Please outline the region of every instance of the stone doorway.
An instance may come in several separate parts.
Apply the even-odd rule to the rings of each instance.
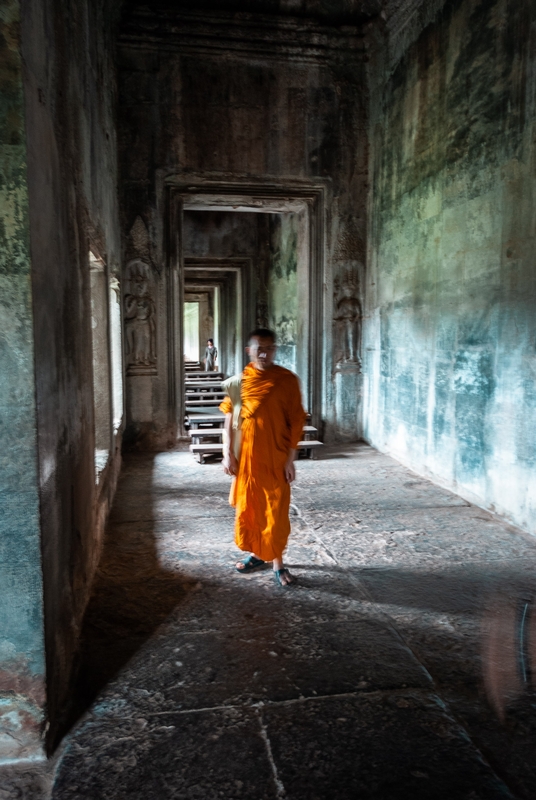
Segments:
[[[280,344],[279,362],[297,372],[301,380],[304,402],[312,416],[313,424],[320,424],[323,414],[322,372],[324,345],[321,333],[324,309],[321,289],[324,278],[324,187],[308,185],[276,186],[203,182],[185,187],[170,181],[168,188],[169,222],[169,266],[168,312],[174,342],[170,340],[170,413],[180,436],[184,417],[182,308],[193,291],[208,292],[218,306],[218,329],[214,336],[220,355],[219,368],[229,375],[239,371],[244,367],[244,337],[250,329],[258,325],[274,327]],[[220,250],[206,250],[208,238],[200,247],[199,231],[206,227],[229,224],[228,218],[244,223],[255,218],[260,246],[258,252],[232,257]]]
[[[184,262],[184,299],[185,309],[189,302],[197,302],[199,306],[198,348],[200,361],[202,361],[207,339],[213,337],[218,353],[218,369],[228,375],[240,372],[244,365],[244,350],[242,345],[245,329],[253,324],[248,313],[248,288],[252,266],[251,258],[205,258],[185,257]]]

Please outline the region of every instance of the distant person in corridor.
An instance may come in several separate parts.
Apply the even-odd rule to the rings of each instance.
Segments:
[[[217,349],[214,345],[214,341],[210,337],[207,342],[204,359],[205,367],[205,372],[214,371],[218,353]]]
[[[272,561],[276,580],[282,586],[288,586],[296,581],[283,563],[283,555],[290,532],[289,510],[290,502],[290,484],[295,478],[294,460],[298,443],[301,439],[305,418],[298,379],[292,372],[274,363],[276,351],[275,335],[270,329],[258,328],[249,335],[247,351],[251,362],[242,373],[240,385],[240,427],[241,442],[239,458],[235,453],[233,445],[236,434],[236,420],[233,427],[233,401],[228,395],[219,407],[226,415],[225,427],[227,432],[223,463],[225,473],[234,476],[229,503],[236,507],[235,542],[239,548],[252,554],[236,565],[237,571],[245,573],[263,566],[266,561]]]

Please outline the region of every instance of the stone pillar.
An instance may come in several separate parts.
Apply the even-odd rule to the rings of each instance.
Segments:
[[[30,250],[23,90],[19,35],[20,25],[19,0],[4,0],[0,9],[0,324],[0,527],[0,785],[4,785],[3,774],[18,765],[27,765],[44,760],[45,652],[42,575],[37,470],[37,446]]]

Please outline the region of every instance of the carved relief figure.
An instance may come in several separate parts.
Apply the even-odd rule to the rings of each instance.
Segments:
[[[296,337],[295,328],[296,328],[295,321],[285,316],[283,316],[275,325],[277,336],[277,340],[280,345],[295,345],[296,341]]]
[[[137,259],[128,264],[126,273],[128,292],[125,297],[126,347],[129,364],[129,370],[130,374],[154,372],[156,363],[156,306],[150,291],[151,271],[149,266],[141,260]]]
[[[360,350],[361,342],[362,311],[359,296],[359,280],[356,272],[349,269],[339,278],[335,278],[335,286],[334,299],[335,303],[334,324],[334,337],[336,352],[335,362],[339,365],[344,364],[361,366]]]

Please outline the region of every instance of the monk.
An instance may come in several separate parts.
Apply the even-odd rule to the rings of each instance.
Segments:
[[[282,586],[289,586],[297,580],[283,564],[283,555],[290,532],[289,510],[290,502],[290,484],[295,478],[295,458],[305,419],[298,379],[294,373],[274,363],[276,351],[275,335],[270,329],[258,328],[249,335],[247,351],[251,362],[242,373],[240,395],[241,402],[240,419],[241,444],[239,458],[233,450],[237,427],[233,422],[233,401],[227,396],[219,407],[225,414],[226,439],[223,462],[224,472],[234,477],[230,500],[231,505],[236,506],[235,543],[242,550],[252,554],[236,564],[237,571],[245,573],[264,566],[265,562],[272,561],[276,581]]]

